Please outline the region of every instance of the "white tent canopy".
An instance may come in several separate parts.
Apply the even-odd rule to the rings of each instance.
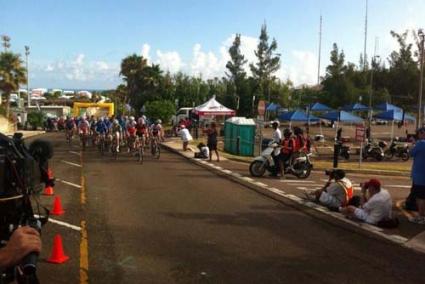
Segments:
[[[235,115],[235,111],[224,106],[218,102],[215,98],[215,96],[212,97],[212,98],[205,103],[194,108],[194,113],[200,116],[233,116]]]

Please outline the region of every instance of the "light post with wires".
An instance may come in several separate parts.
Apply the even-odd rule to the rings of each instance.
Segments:
[[[424,51],[424,45],[425,35],[422,29],[419,29],[418,34],[419,37],[421,41],[420,60],[420,81],[418,97],[418,109],[417,120],[416,124],[417,128],[421,127],[423,123],[422,118],[422,101],[423,81],[423,69],[424,61],[423,63]]]
[[[31,96],[29,90],[29,76],[28,61],[28,57],[30,53],[30,49],[29,46],[25,46],[26,65],[27,85],[27,106],[30,107],[31,101]]]
[[[369,103],[368,126],[370,130],[371,125],[372,115],[373,115],[372,108],[372,104],[373,88],[374,72],[375,66],[378,66],[380,62],[380,57],[379,55],[375,55],[372,59],[371,66],[371,75],[369,93]]]

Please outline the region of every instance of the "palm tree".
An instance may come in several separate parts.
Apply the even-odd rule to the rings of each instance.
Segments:
[[[23,66],[23,63],[21,59],[19,54],[15,54],[11,52],[4,52],[0,54],[0,91],[5,95],[6,103],[6,118],[9,118],[10,101],[9,103],[10,94],[14,91],[18,91],[20,84],[26,84],[26,70]]]

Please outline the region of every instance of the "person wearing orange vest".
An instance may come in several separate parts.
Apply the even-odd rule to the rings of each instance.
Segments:
[[[294,152],[306,151],[306,142],[303,134],[303,130],[301,128],[297,127],[295,127],[294,130],[295,139],[293,140],[295,141],[294,148]]]
[[[288,128],[286,128],[283,135],[284,137],[281,144],[280,161],[280,168],[279,166],[280,173],[283,178],[285,170],[287,166],[287,164],[291,157],[294,151],[294,140],[292,137],[292,131]]]
[[[345,175],[345,171],[340,169],[336,169],[326,173],[329,175],[329,179],[323,188],[313,192],[306,195],[310,196],[314,196],[316,201],[332,210],[337,211],[339,207],[344,207],[348,206],[350,201],[353,196],[353,187],[351,182]],[[331,181],[334,180],[334,182]]]

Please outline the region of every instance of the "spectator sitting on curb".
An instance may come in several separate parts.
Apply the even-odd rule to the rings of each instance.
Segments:
[[[306,194],[309,200],[313,196],[315,199],[315,201],[329,208],[330,210],[337,211],[339,207],[343,207],[348,205],[353,195],[353,190],[351,181],[345,177],[345,171],[340,169],[336,169],[325,173],[329,175],[329,179],[323,188]],[[334,178],[335,182],[331,183]]]
[[[183,151],[187,151],[188,149],[188,147],[189,141],[193,140],[193,139],[189,131],[184,124],[180,126],[181,129],[179,133],[183,142]],[[190,147],[189,150],[191,150]]]
[[[209,157],[209,148],[202,142],[198,144],[197,147],[198,148],[200,152],[195,153],[195,158],[206,159],[210,158]]]
[[[369,181],[361,185],[361,194],[360,207],[351,206],[351,205],[344,208],[339,208],[340,212],[346,216],[353,217],[369,224],[378,225],[378,223],[387,220],[391,220],[392,216],[392,199],[388,191],[384,189],[381,189],[381,184],[379,180],[375,179],[370,179]]]

